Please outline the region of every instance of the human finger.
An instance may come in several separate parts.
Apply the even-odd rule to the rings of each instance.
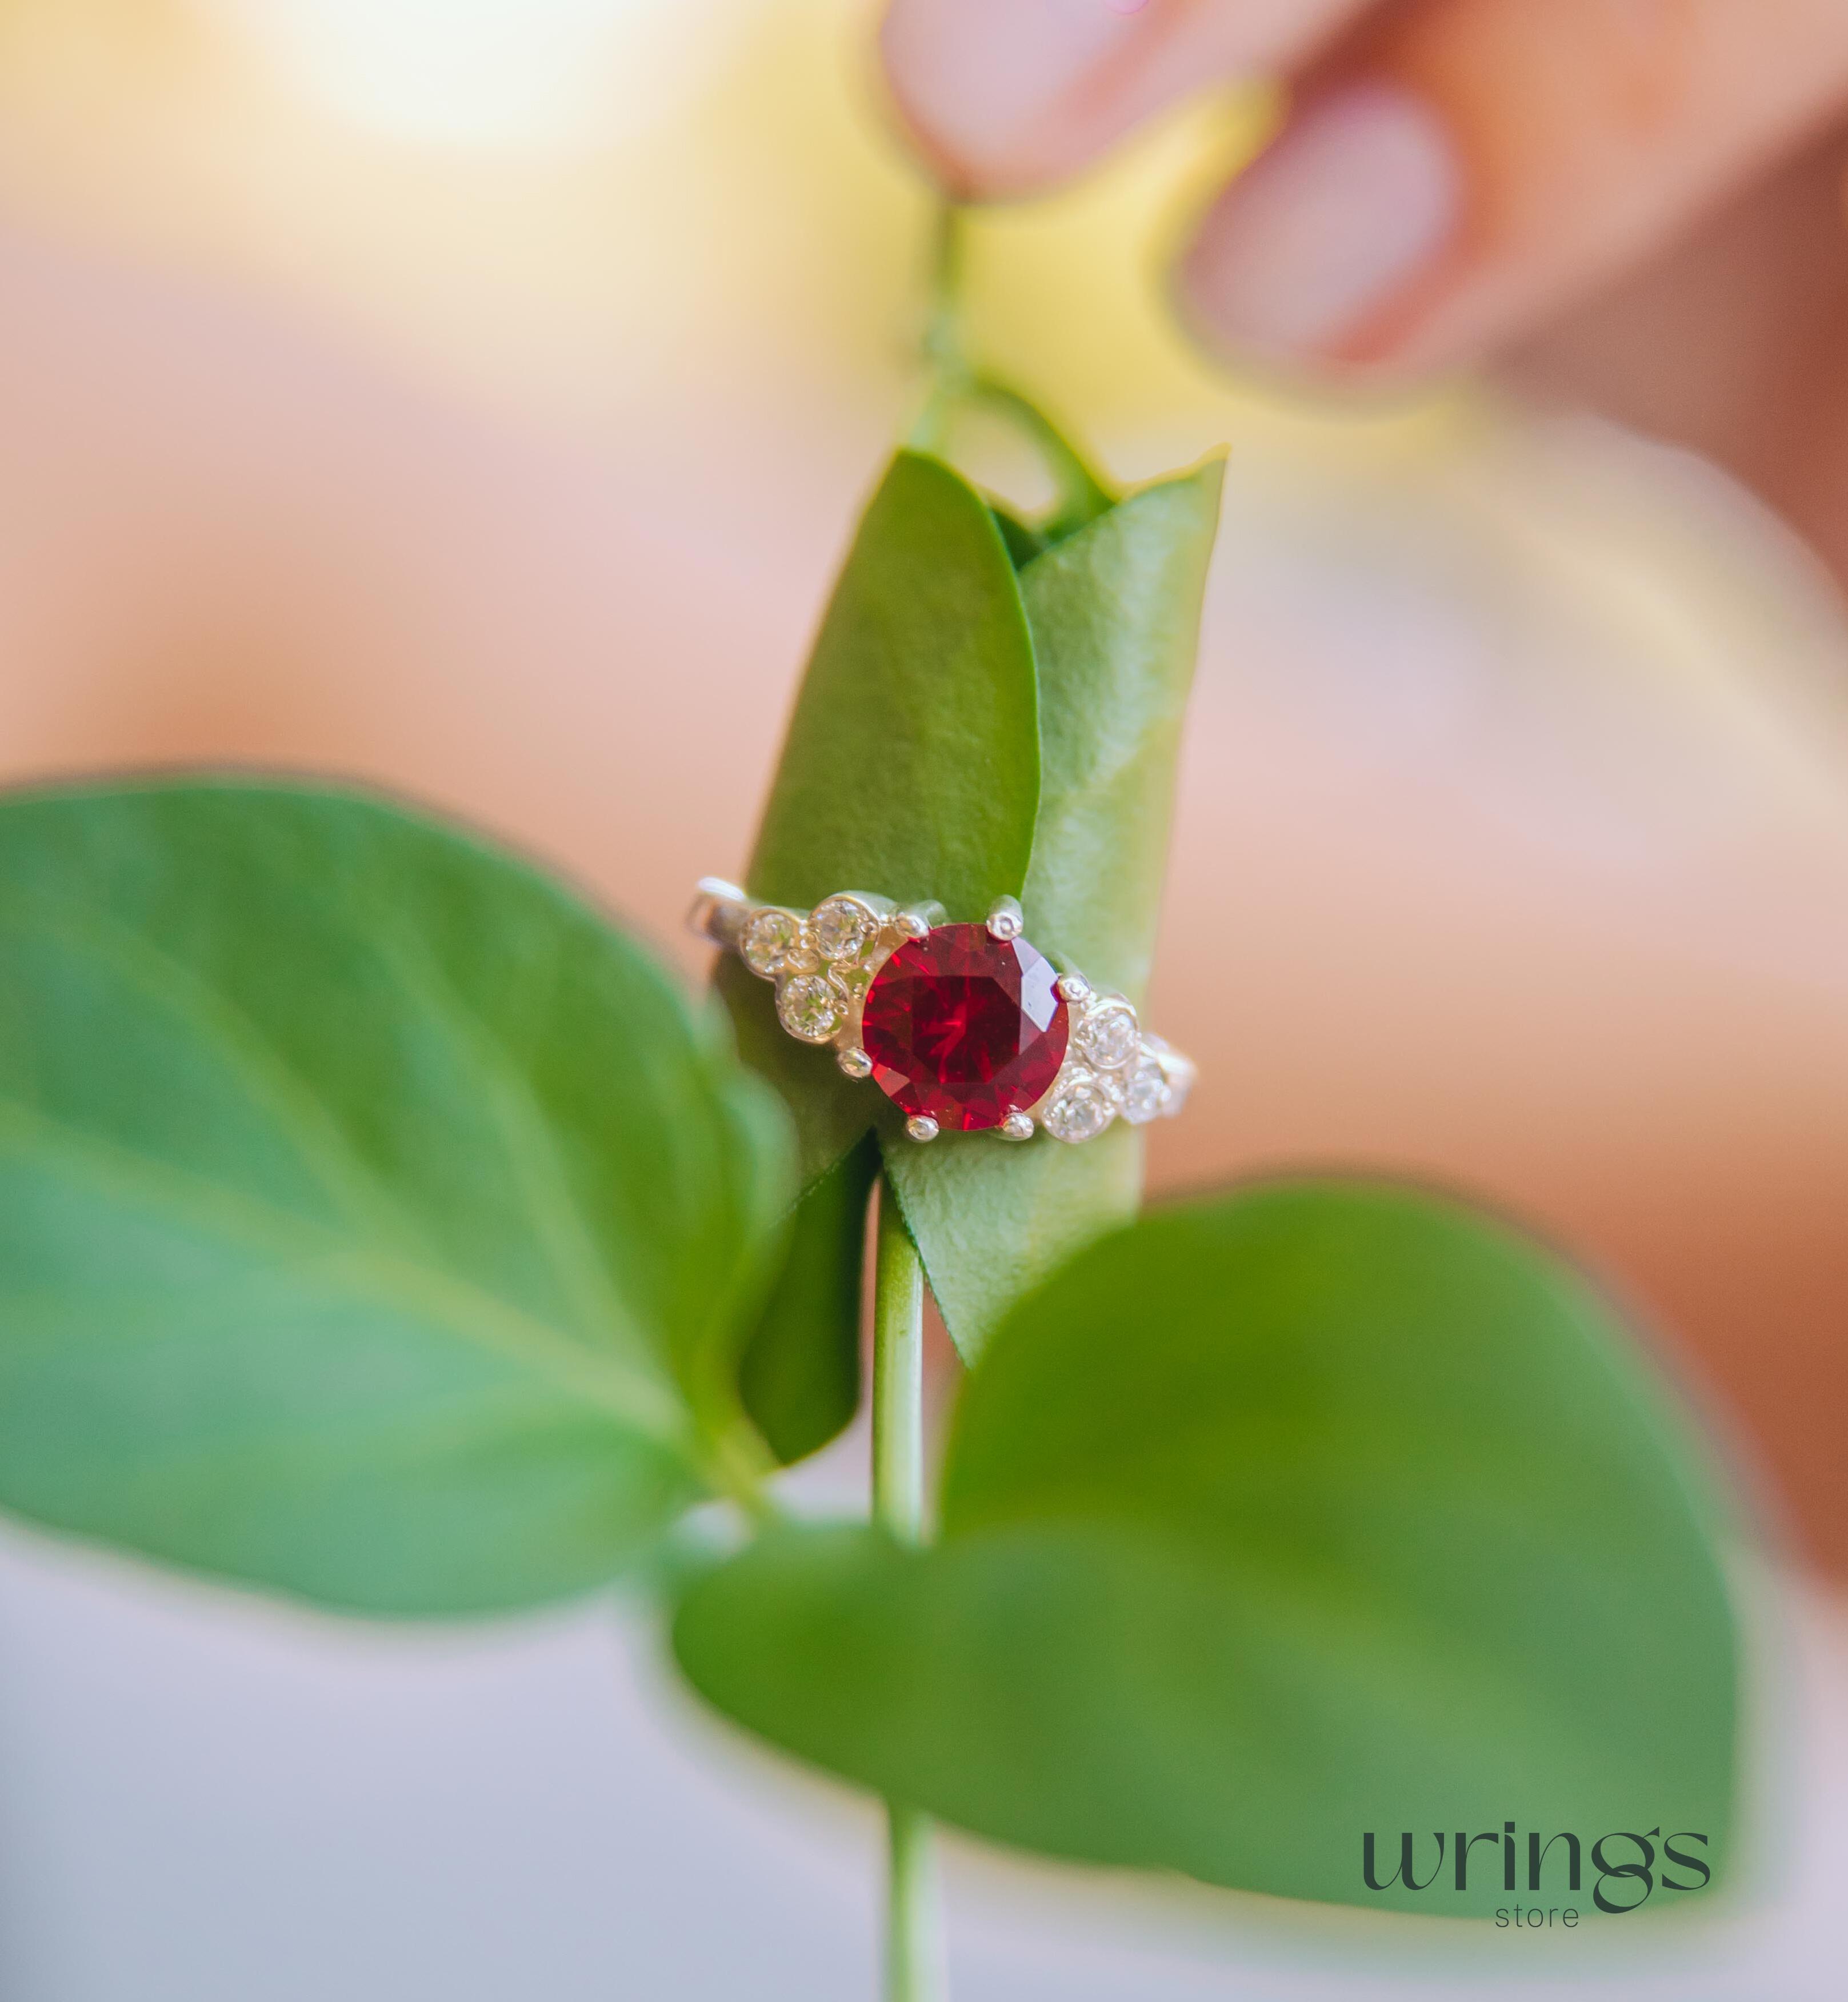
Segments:
[[[1848,103],[1848,7],[1826,0],[1415,0],[1364,26],[1318,66],[1276,140],[1218,201],[1182,263],[1180,291],[1189,319],[1214,346],[1338,369],[1415,371],[1471,358],[1529,331],[1685,229],[1731,191],[1801,145]]]
[[[1371,0],[893,0],[881,29],[880,44],[894,97],[915,140],[949,187],[966,197],[1021,194],[1051,185],[1092,162],[1142,119],[1208,82],[1243,75],[1264,75],[1294,66],[1364,10]]]

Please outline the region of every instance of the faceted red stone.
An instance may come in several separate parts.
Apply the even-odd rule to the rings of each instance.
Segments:
[[[1069,1025],[1067,1004],[1057,992],[1057,971],[1044,957],[1023,940],[998,941],[979,923],[941,926],[893,952],[872,983],[863,1006],[861,1040],[878,1084],[908,1114],[929,1116],[944,1132],[997,1128],[1009,1113],[1032,1106],[1051,1086],[1065,1058]]]

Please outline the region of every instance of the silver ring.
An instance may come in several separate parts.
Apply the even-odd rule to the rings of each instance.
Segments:
[[[835,893],[810,911],[757,902],[724,879],[704,877],[688,919],[690,930],[741,958],[752,973],[775,985],[777,1014],[786,1032],[804,1043],[833,1047],[840,1069],[852,1079],[871,1079],[905,1112],[910,1138],[927,1142],[944,1131],[993,1130],[1009,1141],[1029,1141],[1038,1128],[1072,1145],[1096,1138],[1119,1118],[1135,1126],[1179,1112],[1197,1076],[1195,1065],[1142,1027],[1135,1006],[1120,994],[1096,990],[1075,968],[1061,970],[1023,938],[1021,907],[1011,898],[998,899],[983,923],[950,924],[940,904],[905,905],[860,891]]]

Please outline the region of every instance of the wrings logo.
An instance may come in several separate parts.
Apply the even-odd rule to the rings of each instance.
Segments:
[[[1582,1892],[1588,1854],[1594,1875],[1592,1900],[1600,1912],[1618,1916],[1639,1910],[1658,1888],[1669,1892],[1701,1889],[1712,1878],[1709,1863],[1691,1846],[1708,1848],[1707,1835],[1682,1830],[1666,1836],[1658,1825],[1644,1833],[1616,1830],[1585,1843],[1577,1833],[1529,1832],[1525,1840],[1525,1884],[1521,1884],[1517,1865],[1522,1860],[1515,1822],[1510,1820],[1500,1833],[1456,1832],[1450,1853],[1453,1882],[1442,1888],[1467,1893],[1473,1850],[1484,1843],[1499,1848],[1503,1887],[1508,1892]],[[1383,1892],[1396,1884],[1417,1892],[1435,1887],[1445,1876],[1446,1834],[1433,1831],[1436,1857],[1429,1875],[1421,1879],[1414,1872],[1416,1838],[1410,1831],[1400,1835],[1398,1867],[1383,1879],[1379,1874],[1377,1837],[1372,1831],[1362,1835],[1362,1873],[1369,1889]],[[1577,1926],[1579,1914],[1576,1906],[1527,1908],[1518,1905],[1496,1910],[1497,1925]],[[1543,1880],[1557,1847],[1550,1888]],[[1688,1875],[1671,1875],[1670,1866]]]

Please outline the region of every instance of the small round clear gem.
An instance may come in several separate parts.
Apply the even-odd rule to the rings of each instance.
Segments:
[[[804,973],[787,977],[778,985],[777,1008],[779,1018],[789,1033],[803,1041],[818,1044],[828,1041],[840,1027],[846,1013],[844,998],[830,981],[821,975]]]
[[[1079,1142],[1094,1138],[1107,1128],[1117,1111],[1113,1099],[1101,1079],[1081,1073],[1069,1079],[1041,1115],[1043,1125],[1057,1139],[1069,1142]]]
[[[877,944],[881,926],[879,917],[871,909],[852,897],[835,895],[817,907],[810,920],[814,943],[823,960],[832,962],[863,961]]]
[[[1139,1031],[1135,1010],[1124,1001],[1107,1001],[1090,1008],[1076,1026],[1073,1038],[1083,1057],[1100,1069],[1116,1069],[1128,1062],[1139,1048]]]
[[[765,908],[755,912],[745,923],[739,936],[738,949],[747,965],[760,977],[772,978],[784,969],[791,953],[801,947],[803,928],[800,919],[791,912],[776,908]]]
[[[1129,1071],[1124,1082],[1124,1117],[1134,1125],[1145,1124],[1160,1115],[1170,1097],[1170,1088],[1160,1063],[1153,1055],[1145,1053]]]

